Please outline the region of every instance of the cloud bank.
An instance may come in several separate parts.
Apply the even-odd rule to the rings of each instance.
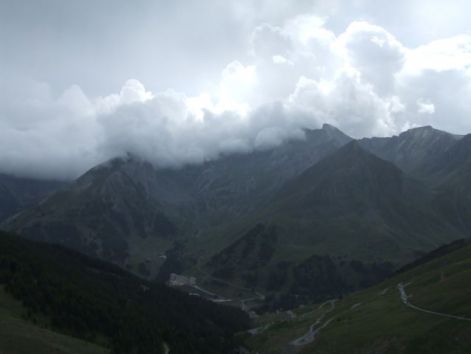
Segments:
[[[0,172],[45,178],[72,179],[96,164],[113,157],[133,154],[162,167],[202,162],[226,153],[243,152],[275,146],[287,139],[303,137],[303,128],[318,128],[324,123],[331,123],[354,137],[393,135],[411,127],[429,124],[441,129],[459,133],[471,133],[471,35],[465,34],[436,40],[410,48],[384,28],[366,21],[352,21],[343,31],[336,33],[329,28],[327,18],[307,14],[290,17],[279,24],[262,22],[249,33],[245,55],[227,64],[216,81],[196,95],[170,89],[153,93],[136,79],[128,79],[117,93],[95,97],[84,92],[80,86],[73,85],[58,94],[46,83],[11,75],[0,80],[0,145]]]

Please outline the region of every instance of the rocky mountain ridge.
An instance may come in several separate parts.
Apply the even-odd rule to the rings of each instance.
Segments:
[[[354,274],[352,283],[339,287],[340,291],[347,291],[385,275],[385,269],[392,269],[445,242],[469,236],[471,228],[465,220],[471,203],[458,192],[468,188],[466,167],[469,160],[468,138],[441,132],[430,127],[416,128],[395,137],[363,139],[356,142],[334,127],[325,124],[322,129],[306,130],[304,139],[290,141],[272,149],[224,156],[216,160],[177,169],[160,169],[134,157],[118,158],[93,168],[70,185],[4,223],[5,228],[21,233],[24,237],[60,244],[115,263],[146,277],[155,277],[164,267],[166,275],[172,271],[193,274],[239,274],[232,282],[269,291],[272,276],[281,267],[287,269],[286,280],[277,291],[299,292],[299,283],[304,281],[302,267],[334,267],[341,283],[347,274]],[[244,271],[258,275],[243,278]],[[302,292],[313,293],[312,288]]]

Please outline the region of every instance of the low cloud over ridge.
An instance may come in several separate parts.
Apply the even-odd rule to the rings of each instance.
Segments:
[[[197,95],[190,95],[170,89],[162,92],[150,92],[136,79],[129,79],[117,93],[101,97],[91,97],[76,84],[56,95],[47,83],[13,77],[0,81],[0,88],[4,93],[0,99],[0,172],[28,176],[65,179],[74,178],[96,164],[113,157],[131,153],[160,166],[175,166],[217,158],[221,154],[275,146],[290,138],[301,138],[303,128],[318,128],[324,123],[331,123],[354,137],[392,135],[412,127],[428,124],[457,133],[471,132],[471,35],[462,35],[433,41],[414,48],[408,47],[382,27],[365,21],[352,22],[342,33],[336,34],[329,29],[324,18],[311,15],[299,15],[284,21],[282,26],[264,22],[252,30],[245,58],[231,62],[222,71],[219,81],[212,84],[209,89]]]

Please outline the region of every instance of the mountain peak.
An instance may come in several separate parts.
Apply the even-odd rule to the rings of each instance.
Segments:
[[[337,130],[339,129],[334,126],[330,124],[326,123],[325,122],[322,126],[322,130]]]
[[[321,130],[327,133],[332,134],[338,134],[347,135],[341,131],[341,130],[334,126],[330,124],[326,123],[325,122],[322,126]]]
[[[378,157],[363,149],[358,141],[352,141],[310,168],[297,178],[289,183],[283,191],[283,198],[289,202],[298,205],[307,205],[324,214],[320,206],[335,205],[334,209],[338,211],[345,207],[344,212],[348,213],[360,207],[375,212],[393,200],[402,203],[401,198],[406,198],[409,191],[421,198],[425,196],[420,185],[407,178],[400,169],[393,164]]]
[[[349,142],[353,139],[336,127],[325,122],[320,129],[306,129],[305,131],[307,139],[308,137],[318,138],[319,134],[320,133],[332,140],[336,140],[342,145]]]
[[[437,134],[445,133],[444,132],[434,129],[432,126],[428,125],[426,126],[412,128],[406,131],[399,134],[399,137],[407,137],[422,138],[427,138]]]
[[[435,128],[430,125],[426,125],[428,126],[424,126],[412,128],[400,134],[399,137],[409,137],[420,139],[428,139],[436,137],[449,136],[458,139],[460,139],[462,136],[449,133]]]
[[[326,157],[317,164],[308,169],[304,174],[308,179],[314,175],[319,176],[328,176],[327,179],[335,178],[352,177],[353,175],[362,176],[372,172],[379,175],[401,175],[401,171],[391,163],[382,159],[363,149],[359,142],[355,140],[342,147],[332,154]]]

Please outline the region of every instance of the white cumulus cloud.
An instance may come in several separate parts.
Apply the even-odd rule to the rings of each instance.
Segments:
[[[306,13],[270,23],[264,22],[255,26],[247,37],[246,54],[227,63],[218,77],[195,94],[170,88],[166,90],[149,90],[138,79],[130,79],[109,95],[95,96],[88,94],[78,85],[72,85],[61,92],[55,91],[49,84],[13,76],[1,79],[0,87],[4,94],[0,98],[0,172],[51,178],[71,179],[96,164],[110,158],[130,153],[150,161],[158,166],[177,166],[188,163],[198,163],[231,152],[243,152],[275,146],[287,139],[302,138],[304,128],[315,128],[330,122],[354,137],[391,135],[413,126],[428,124],[453,132],[466,133],[471,131],[471,37],[465,34],[431,41],[414,47],[404,44],[392,33],[378,24],[365,21],[352,21],[340,32],[329,28],[329,18]]]

